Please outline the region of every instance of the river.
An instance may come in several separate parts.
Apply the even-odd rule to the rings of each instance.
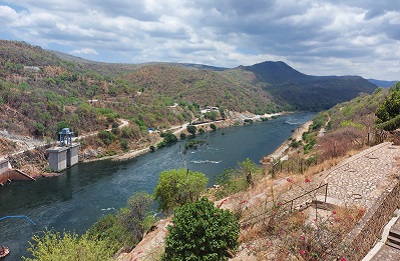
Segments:
[[[11,215],[26,215],[36,223],[35,226],[26,219],[5,219],[0,222],[0,245],[8,246],[12,252],[3,260],[20,260],[22,256],[30,256],[27,250],[29,246],[28,242],[33,234],[39,231],[53,228],[59,231],[67,230],[82,233],[100,218],[108,213],[114,213],[121,207],[125,205],[128,198],[136,191],[145,191],[152,193],[157,183],[159,175],[163,170],[186,167],[193,171],[199,171],[205,173],[210,179],[209,185],[213,184],[215,178],[226,168],[235,167],[237,163],[249,158],[257,163],[264,156],[270,154],[291,135],[291,131],[312,118],[313,113],[302,113],[282,116],[265,122],[261,122],[239,127],[232,127],[198,135],[196,139],[202,139],[207,142],[196,150],[191,150],[181,153],[185,143],[181,141],[171,146],[125,161],[119,162],[107,160],[85,163],[80,163],[65,171],[60,176],[45,178],[41,178],[34,182],[24,181],[13,182],[0,188],[0,217]]]

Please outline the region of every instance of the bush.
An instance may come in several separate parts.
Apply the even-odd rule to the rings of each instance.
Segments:
[[[94,237],[99,240],[108,241],[109,246],[113,248],[114,253],[123,247],[130,249],[138,243],[142,239],[144,234],[156,221],[152,212],[151,207],[153,203],[153,196],[145,192],[137,192],[129,198],[126,207],[120,209],[117,214],[109,214],[103,217],[97,222],[92,227],[88,232],[89,236]]]
[[[186,134],[182,132],[181,134],[180,132],[180,139],[183,140],[187,138],[187,135]]]
[[[263,169],[257,165],[248,158],[244,161],[239,163],[235,169],[226,169],[216,178],[215,183],[222,186],[215,192],[214,196],[218,199],[220,199],[227,196],[238,192],[244,190],[250,186],[249,181],[253,182],[258,180],[263,174]]]
[[[210,124],[210,128],[214,131],[217,130],[217,126],[214,124]]]
[[[128,151],[129,149],[129,143],[127,139],[122,138],[120,141],[120,145],[121,147],[124,151]]]
[[[113,253],[112,246],[108,245],[107,241],[99,240],[95,238],[91,237],[87,234],[80,236],[73,232],[65,232],[61,234],[52,230],[47,230],[41,235],[36,234],[32,238],[33,242],[29,242],[30,246],[28,249],[32,254],[32,258],[21,257],[25,260],[30,261],[63,260],[86,260],[90,261],[101,260],[110,260]]]
[[[166,249],[162,260],[227,260],[229,252],[235,250],[238,245],[237,241],[239,234],[239,224],[230,211],[217,208],[207,198],[203,198],[195,203],[185,205],[176,210],[173,220],[174,225],[168,227],[169,233],[166,242]]]
[[[190,134],[195,135],[195,134],[197,130],[196,126],[192,125],[188,125],[187,128],[187,130]]]
[[[104,144],[108,146],[109,145],[114,141],[116,137],[115,136],[115,135],[108,131],[103,130],[98,133],[98,137],[101,139]]]
[[[205,191],[208,180],[205,174],[198,172],[192,172],[188,170],[182,168],[178,170],[174,169],[167,171],[163,171],[160,175],[159,180],[154,192],[155,199],[159,200],[159,209],[166,212],[169,212],[175,208],[181,206],[186,203],[193,202],[198,199],[201,193]]]

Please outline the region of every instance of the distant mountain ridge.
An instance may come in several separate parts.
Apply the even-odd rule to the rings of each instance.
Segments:
[[[293,106],[296,110],[317,111],[328,109],[341,102],[349,100],[356,97],[362,92],[370,94],[378,87],[376,85],[359,76],[313,76],[304,74],[292,68],[284,62],[279,61],[277,62],[265,62],[249,66],[242,66],[237,69],[254,73],[254,75],[252,83],[262,88],[266,91],[272,94],[272,96],[285,102]]]
[[[383,80],[371,79],[367,79],[367,80],[376,85],[379,87],[383,87],[388,88],[394,85],[397,81],[389,81]]]

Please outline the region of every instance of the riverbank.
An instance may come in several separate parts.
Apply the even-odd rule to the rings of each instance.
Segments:
[[[302,137],[303,133],[307,132],[309,128],[309,127],[312,123],[312,119],[299,127],[294,131],[292,135],[290,141],[289,139],[287,140],[281,145],[271,154],[265,157],[260,161],[263,163],[268,163],[278,159],[284,159],[288,157],[290,153],[289,151],[290,147],[290,143],[294,140],[294,141],[298,141],[302,139]]]
[[[206,127],[204,130],[208,132],[213,131],[209,126],[212,124],[216,125],[218,129],[222,129],[237,126],[240,124],[245,124],[245,120],[260,121],[264,119],[270,119],[276,117],[282,116],[291,113],[289,112],[282,112],[269,114],[257,115],[253,114],[249,112],[228,112],[230,117],[224,120],[220,120],[212,121],[206,123],[196,124],[195,127]],[[110,159],[114,161],[119,161],[128,160],[150,152],[151,152],[150,146],[155,146],[164,139],[161,137],[155,140],[157,141],[149,142],[146,146],[148,147],[129,151],[120,155],[109,156],[96,159],[86,160],[84,162],[94,161],[99,160]],[[169,129],[170,130],[174,130],[173,133],[174,135],[179,136],[181,132],[186,132],[186,127],[190,124],[185,124],[181,126],[176,126]]]

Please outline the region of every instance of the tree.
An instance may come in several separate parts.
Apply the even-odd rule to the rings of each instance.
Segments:
[[[52,230],[45,230],[42,235],[37,234],[32,237],[33,242],[29,242],[30,246],[28,249],[32,254],[32,258],[22,257],[25,261],[40,261],[63,260],[86,260],[90,261],[101,260],[110,260],[113,253],[111,246],[108,245],[106,241],[96,239],[85,234],[80,236],[73,232],[65,232],[61,234]]]
[[[153,221],[152,216],[151,206],[153,202],[153,196],[145,192],[137,192],[128,199],[127,207],[121,209],[119,215],[122,224],[129,232],[133,236],[133,241],[138,242],[142,239],[146,230],[150,228],[149,224]]]
[[[375,114],[378,118],[376,122],[378,124],[384,129],[390,131],[394,130],[400,126],[400,81],[391,88],[389,96],[386,99],[377,110]]]
[[[391,88],[389,96],[386,99],[376,111],[376,115],[380,121],[380,122],[384,122],[389,120],[400,114],[400,82],[398,82]]]
[[[196,126],[192,125],[188,125],[187,128],[187,130],[190,134],[195,135],[195,134],[197,130]]]
[[[210,123],[210,127],[213,131],[217,130],[217,126],[216,125],[212,123],[211,125]]]
[[[167,171],[163,171],[160,175],[160,177],[154,193],[155,199],[159,200],[159,209],[166,212],[169,212],[175,208],[184,205],[185,203],[194,202],[206,188],[207,182],[208,184],[208,179],[205,174],[198,172],[192,172],[188,170],[182,168],[178,170],[174,169]]]
[[[194,203],[185,205],[177,209],[173,218],[173,226],[168,227],[169,234],[166,239],[166,249],[162,260],[227,260],[230,252],[236,249],[238,245],[237,241],[240,229],[239,224],[233,215],[229,210],[223,210],[215,207],[207,198],[203,197],[202,199]]]

